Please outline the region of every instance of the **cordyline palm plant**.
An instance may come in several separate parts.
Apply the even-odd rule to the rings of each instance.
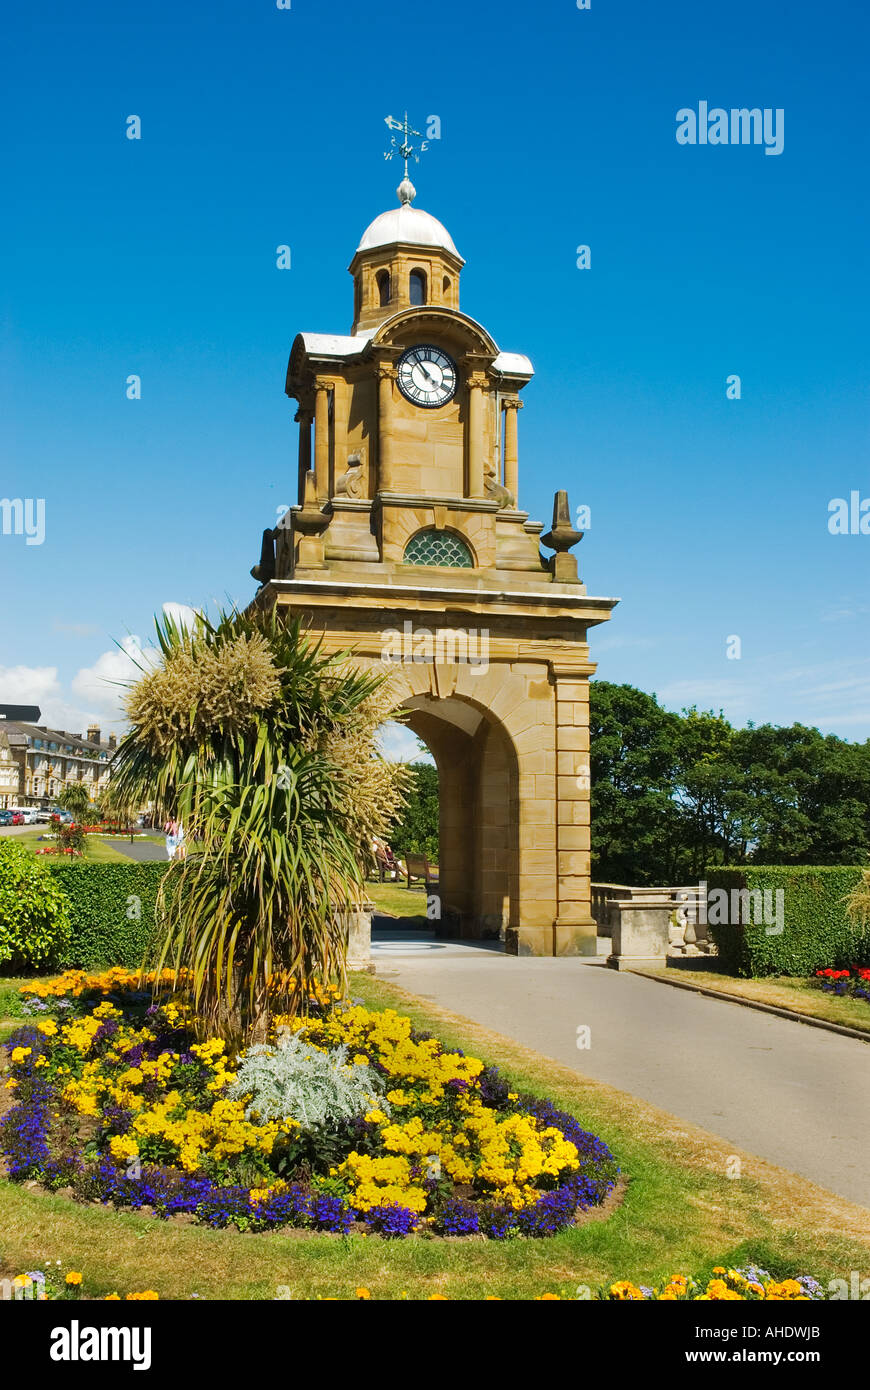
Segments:
[[[159,965],[189,971],[195,1011],[202,1027],[237,1044],[265,1037],[270,1012],[293,1013],[304,1010],[313,984],[344,981],[347,907],[364,895],[362,835],[382,833],[401,801],[402,770],[373,780],[358,767],[374,758],[374,728],[392,711],[381,676],[362,673],[322,653],[296,622],[284,623],[274,614],[232,612],[183,628],[168,616],[156,621],[160,660],[127,690],[126,710],[131,726],[113,761],[113,797],[128,803],[150,800],[183,822],[189,853],[164,876],[160,902],[165,934]]]

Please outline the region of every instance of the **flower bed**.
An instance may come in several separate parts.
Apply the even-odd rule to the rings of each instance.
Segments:
[[[684,1275],[677,1275],[653,1288],[622,1280],[592,1294],[583,1286],[584,1297],[600,1301],[824,1301],[829,1294],[819,1282],[810,1276],[777,1280],[767,1271],[756,1265],[740,1269],[715,1267],[710,1277],[699,1281]],[[60,1261],[46,1261],[43,1269],[28,1271],[9,1280],[9,1291],[6,1296],[21,1300],[67,1301],[90,1297],[82,1272],[72,1270],[63,1275]],[[576,1289],[559,1292],[549,1291],[537,1296],[536,1301],[556,1301],[576,1299],[580,1296]],[[374,1297],[368,1288],[359,1286],[353,1292],[338,1293],[337,1298],[369,1301]],[[128,1292],[124,1297],[127,1301],[158,1300],[159,1294],[153,1290]],[[199,1299],[199,1294],[180,1290],[172,1296],[182,1299]],[[449,1296],[439,1292],[427,1296],[429,1301],[450,1301]],[[121,1296],[115,1292],[104,1296],[107,1301],[118,1301]],[[501,1301],[499,1295],[484,1295],[485,1301]]]
[[[821,1284],[811,1276],[802,1276],[777,1280],[766,1270],[754,1265],[743,1268],[714,1267],[711,1278],[701,1281],[678,1274],[654,1287],[638,1285],[626,1280],[614,1283],[600,1292],[599,1298],[615,1301],[810,1301],[825,1299],[826,1294]]]
[[[86,1292],[83,1272],[69,1269],[65,1275],[61,1272],[61,1260],[53,1263],[46,1261],[43,1268],[19,1274],[8,1280],[0,1279],[0,1287],[3,1297],[23,1301],[27,1300],[42,1301],[76,1301],[94,1296]],[[153,1290],[128,1292],[124,1297],[125,1301],[159,1301],[159,1294]],[[121,1301],[121,1295],[115,1292],[104,1296],[104,1301]]]
[[[33,1019],[10,1038],[9,1081],[14,1103],[0,1130],[0,1145],[12,1179],[32,1179],[80,1198],[169,1215],[184,1213],[205,1225],[259,1231],[287,1225],[336,1232],[357,1230],[398,1237],[423,1229],[445,1236],[547,1236],[573,1223],[579,1211],[601,1204],[615,1184],[618,1168],[605,1144],[547,1101],[514,1093],[496,1070],[413,1029],[410,1020],[390,1009],[379,1013],[322,994],[305,1020],[278,1020],[270,1045],[230,1060],[218,1038],[196,1043],[181,983],[164,971],[160,981],[116,969],[98,977],[72,971],[55,981],[24,986]]]
[[[870,1002],[870,968],[854,965],[850,968],[838,970],[828,968],[816,971],[814,978],[820,988],[839,997],[845,996]]]

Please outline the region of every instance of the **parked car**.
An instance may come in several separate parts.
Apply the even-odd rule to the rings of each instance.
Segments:
[[[13,822],[13,814],[10,810],[4,809],[0,809],[0,826],[11,825]]]
[[[11,822],[13,826],[19,826],[25,823],[23,813],[16,810],[11,813],[12,817],[12,821]]]
[[[42,824],[50,822],[53,812],[47,808],[37,808],[35,812],[35,819],[36,823]]]

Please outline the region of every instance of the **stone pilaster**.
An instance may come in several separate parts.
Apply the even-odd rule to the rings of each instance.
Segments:
[[[485,373],[478,371],[471,371],[468,376],[469,405],[468,416],[468,497],[479,498],[484,496],[484,407],[483,392],[486,385]]]
[[[587,662],[584,666],[552,667],[556,699],[557,881],[558,905],[554,929],[554,955],[596,955],[596,926],[591,910],[590,773],[589,758],[589,676],[596,668]]]
[[[518,397],[508,397],[501,399],[505,418],[504,435],[504,471],[503,486],[513,495],[515,507],[518,503],[518,446],[517,415],[523,404]]]
[[[379,363],[377,368],[378,380],[378,491],[391,491],[393,486],[394,439],[393,432],[393,384],[397,376],[396,368],[389,363]]]
[[[319,502],[327,501],[329,496],[329,393],[331,382],[318,379],[315,386],[314,438],[315,478],[316,495]]]

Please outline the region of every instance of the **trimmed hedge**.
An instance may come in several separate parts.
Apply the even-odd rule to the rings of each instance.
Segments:
[[[779,974],[807,976],[819,969],[870,963],[870,926],[860,927],[846,915],[845,898],[861,879],[863,868],[848,866],[748,866],[710,868],[707,872],[708,895],[721,888],[727,892],[730,909],[732,891],[783,892],[783,929],[781,933],[768,931],[769,922],[748,922],[709,923],[709,935],[718,948],[719,957],[726,972],[737,976],[755,977]],[[775,907],[776,897],[767,899]]]
[[[157,937],[155,908],[160,881],[169,866],[168,862],[118,863],[87,863],[57,860],[46,864],[68,901],[71,930],[70,940],[56,964],[63,968],[94,968],[115,965],[136,969],[156,952]]]

